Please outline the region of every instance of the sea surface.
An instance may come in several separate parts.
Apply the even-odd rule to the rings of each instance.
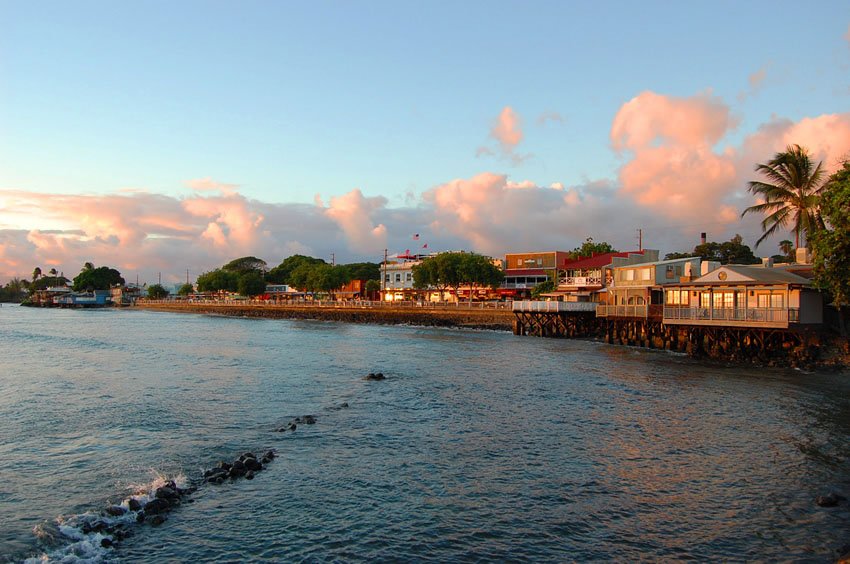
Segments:
[[[501,333],[414,327],[232,318],[129,310],[41,310],[2,305],[0,317],[0,561],[234,562],[495,561],[675,560],[680,559],[830,561],[850,539],[850,510],[846,501],[836,508],[818,508],[815,498],[833,491],[850,495],[850,375],[703,365],[681,355],[581,341],[540,339]],[[84,532],[83,522],[170,479],[197,489],[158,526],[127,520],[128,537],[104,549],[102,532]],[[213,485],[200,481],[204,470],[247,451],[262,452],[275,448],[278,457],[253,479]],[[283,433],[275,430],[308,413],[317,421]],[[383,372],[385,381],[364,381],[369,372]]]

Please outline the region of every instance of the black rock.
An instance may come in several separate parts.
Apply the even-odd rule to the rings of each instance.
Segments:
[[[254,476],[254,472],[249,470],[245,475],[245,478],[248,480],[253,480]]]
[[[155,515],[148,521],[151,526],[158,526],[165,522],[167,520],[166,516],[162,515]]]
[[[220,461],[218,468],[221,469],[225,471],[229,471],[232,465],[227,462],[223,461],[221,463]]]
[[[100,543],[103,548],[108,548],[112,546],[113,545],[113,541],[111,539],[107,538],[103,538]]]
[[[232,468],[228,476],[232,479],[236,479],[245,475],[246,471],[245,467],[243,465],[242,467],[236,468],[237,467]]]
[[[303,423],[310,425],[315,424],[316,420],[315,416],[311,415],[305,415],[303,418]]]
[[[375,381],[379,381],[384,380],[386,379],[383,373],[370,373],[366,376],[365,380]]]
[[[838,495],[834,493],[831,493],[825,496],[818,496],[816,499],[816,504],[821,507],[833,507],[837,506],[839,502],[843,499],[842,496]]]
[[[273,459],[276,457],[275,453],[273,450],[269,450],[264,454],[264,458]]]
[[[166,512],[170,510],[170,504],[166,500],[161,498],[157,498],[147,503],[144,507],[145,513],[149,515],[155,515]]]
[[[134,498],[130,498],[128,501],[128,507],[130,511],[136,511],[140,510],[142,506],[138,500]]]
[[[241,470],[245,468],[246,466],[243,460],[235,460],[233,464],[232,469]]]
[[[349,405],[346,401],[339,406],[341,408],[349,408]]]
[[[173,488],[169,486],[164,486],[157,489],[154,496],[158,499],[164,499],[169,500],[176,499],[178,496],[177,491]]]
[[[127,510],[120,506],[110,506],[105,509],[105,514],[112,516],[121,516],[125,514]]]
[[[260,462],[264,465],[268,465],[271,461],[272,460],[267,457],[263,457]]]
[[[137,513],[136,517],[136,521],[137,523],[141,523],[145,521],[146,516],[144,512],[142,511],[141,511]]]
[[[254,454],[250,452],[245,452],[247,453],[242,453],[244,454],[240,457],[243,459],[243,462],[245,458],[256,458]]]
[[[256,469],[259,464],[255,458],[246,458],[243,463],[244,463],[244,467],[248,470],[256,470]]]

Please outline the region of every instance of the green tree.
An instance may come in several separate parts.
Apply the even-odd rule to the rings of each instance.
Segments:
[[[742,217],[748,213],[756,213],[767,214],[761,224],[764,233],[756,243],[756,248],[763,241],[778,230],[792,224],[796,240],[795,248],[800,248],[801,234],[808,240],[819,230],[823,228],[823,222],[818,207],[824,172],[820,162],[815,165],[812,161],[807,150],[797,145],[789,145],[784,152],[777,153],[767,164],[757,164],[755,168],[766,180],[748,181],[748,190],[764,202],[746,208],[742,213]]]
[[[43,290],[49,287],[53,287],[66,286],[70,282],[65,276],[42,276],[37,280],[32,282],[29,289],[32,292]]]
[[[153,284],[147,288],[147,294],[148,298],[153,299],[162,299],[166,298],[169,294],[168,290],[160,284]]]
[[[266,280],[271,283],[280,284],[288,284],[294,287],[300,287],[289,278],[293,271],[304,264],[318,264],[325,263],[324,260],[302,255],[293,255],[283,260],[280,264],[269,271],[266,276]]]
[[[4,287],[0,288],[0,302],[6,302],[19,303],[24,299],[28,284],[26,280],[22,280],[14,276]]]
[[[440,276],[439,263],[438,259],[444,252],[433,257],[427,258],[420,263],[412,267],[413,281],[413,287],[417,289],[425,290],[433,288],[439,292],[441,301],[448,285],[444,279]]]
[[[460,264],[460,276],[466,285],[467,283],[470,287],[469,301],[472,301],[473,294],[475,289],[481,287],[487,287],[496,288],[500,285],[504,278],[504,274],[493,262],[491,258],[481,255],[473,253],[460,255],[462,256]]]
[[[591,237],[588,237],[582,245],[574,249],[569,253],[570,259],[574,260],[583,257],[590,257],[594,254],[600,254],[612,252],[619,252],[606,242],[595,243]]]
[[[365,298],[369,299],[373,299],[374,295],[380,292],[381,286],[380,280],[371,279],[366,282],[365,289],[366,294]]]
[[[780,250],[789,262],[793,260],[793,255],[794,249],[793,242],[787,239],[779,242],[779,246]]]
[[[73,289],[76,291],[101,290],[107,290],[113,286],[118,285],[122,285],[126,282],[118,270],[105,266],[94,268],[92,264],[92,268],[84,268],[73,281]]]
[[[239,275],[237,273],[221,269],[217,269],[212,271],[201,274],[197,280],[197,287],[200,292],[207,292],[228,291],[233,292],[237,291]]]
[[[364,263],[352,263],[344,265],[348,270],[350,274],[351,280],[380,280],[380,265],[376,263],[366,262]]]
[[[251,256],[247,256],[233,260],[221,267],[223,271],[234,272],[241,275],[253,272],[259,273],[261,275],[265,275],[267,268],[267,264],[264,260]]]
[[[814,253],[814,271],[816,285],[827,292],[838,310],[839,328],[843,337],[847,335],[843,314],[843,308],[850,304],[850,161],[845,161],[840,169],[830,176],[821,194],[821,211],[825,220],[825,228],[816,233],[811,242]]]
[[[35,267],[32,274],[32,280],[35,281],[39,279],[42,275],[42,271],[40,267]]]
[[[730,241],[722,243],[712,242],[708,242],[697,245],[691,253],[669,253],[665,256],[665,260],[669,260],[681,258],[697,257],[707,261],[716,261],[722,264],[757,264],[762,261],[754,255],[752,249],[748,246],[743,244],[743,238],[737,233]]]
[[[546,293],[553,292],[556,286],[555,281],[551,276],[549,279],[543,282],[539,283],[532,288],[530,295],[532,299],[536,300],[540,299],[541,295]]]
[[[685,258],[689,258],[697,256],[692,252],[672,252],[668,253],[664,256],[664,260],[671,260]]]
[[[188,296],[194,292],[194,288],[191,283],[184,284],[178,289],[177,294],[181,296]]]
[[[253,271],[251,272],[247,272],[239,276],[238,281],[237,290],[240,295],[248,297],[252,297],[263,294],[266,288],[266,283],[262,275],[259,272]]]

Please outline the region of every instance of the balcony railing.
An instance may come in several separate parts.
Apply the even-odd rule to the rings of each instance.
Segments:
[[[676,306],[664,306],[663,320],[677,321],[681,320],[702,322],[711,321],[725,321],[750,322],[755,325],[763,323],[779,324],[795,323],[799,322],[799,308],[700,308]]]
[[[598,304],[594,302],[571,302],[549,301],[513,301],[513,311],[528,312],[594,312]]]

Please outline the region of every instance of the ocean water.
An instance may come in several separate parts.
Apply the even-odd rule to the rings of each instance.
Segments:
[[[820,508],[814,498],[833,491],[850,495],[850,375],[706,366],[679,355],[579,341],[538,339],[502,333],[296,321],[244,319],[124,310],[32,310],[3,304],[0,321],[0,561],[272,561],[541,561],[709,559],[716,560],[830,560],[850,538],[850,507]],[[125,539],[84,528],[108,506],[146,497],[167,479],[198,487],[157,526],[135,522],[133,513],[107,520],[124,523]],[[203,470],[248,451],[263,452],[270,448],[278,454],[256,478],[215,485],[201,482]],[[275,431],[305,413],[316,415],[316,423],[288,432]],[[380,370],[388,379],[368,382],[363,376]]]

